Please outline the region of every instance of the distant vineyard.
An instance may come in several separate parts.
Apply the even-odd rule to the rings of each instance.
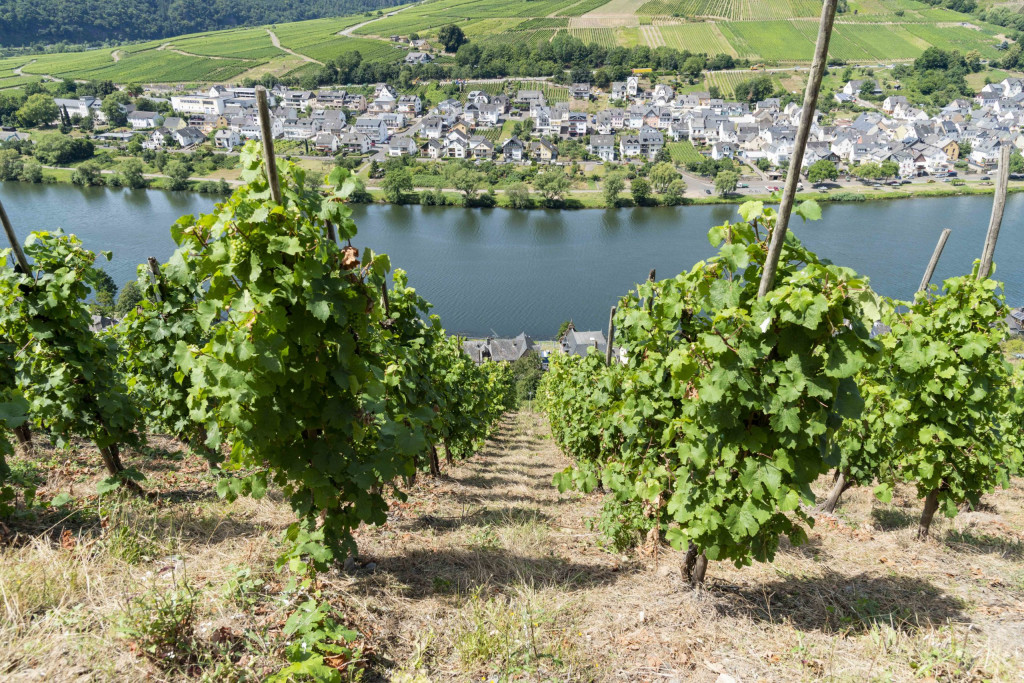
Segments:
[[[794,27],[793,23],[788,21],[764,21],[762,22],[734,22],[727,24],[730,30],[747,45],[753,54],[767,60],[788,61],[808,61],[813,57],[814,43]],[[741,56],[746,56],[741,46],[734,44]]]
[[[610,48],[618,46],[615,29],[607,28],[573,28],[569,30],[570,34],[586,43],[600,45],[604,47]]]
[[[724,54],[737,55],[735,50],[724,37],[714,23],[686,23],[688,24],[664,25],[659,27],[666,46],[681,50],[688,50],[695,53],[704,53],[709,55]]]
[[[675,2],[663,0],[652,0],[640,6],[637,10],[637,15],[650,16],[679,16],[702,17],[734,18],[733,0],[682,0]]]
[[[685,164],[691,162],[699,162],[704,158],[694,147],[689,141],[683,141],[681,142],[672,142],[665,144],[673,161],[678,164]]]
[[[580,16],[608,4],[609,0],[584,0],[578,4],[575,4],[560,10],[556,14],[556,16]]]
[[[202,55],[219,56],[241,59],[267,59],[282,55],[282,51],[274,46],[265,28],[211,33],[192,37],[177,38],[170,41],[171,47],[190,53]]]

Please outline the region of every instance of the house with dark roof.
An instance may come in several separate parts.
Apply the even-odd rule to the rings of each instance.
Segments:
[[[538,352],[540,347],[528,336],[521,332],[516,338],[490,338],[478,340],[468,340],[463,343],[463,350],[478,364],[486,361],[505,362],[515,362],[531,351]]]
[[[599,331],[577,331],[571,323],[561,340],[561,348],[563,353],[574,355],[584,356],[595,349],[600,353],[605,353],[606,347],[606,341],[603,332]]]

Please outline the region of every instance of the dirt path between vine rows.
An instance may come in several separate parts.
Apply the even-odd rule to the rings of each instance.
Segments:
[[[304,61],[317,64],[323,66],[323,62],[285,47],[281,44],[277,35],[270,29],[266,29],[273,46],[290,55],[300,58]]]
[[[406,503],[393,510],[385,527],[361,530],[359,567],[331,582],[338,604],[355,605],[353,616],[383,659],[387,677],[399,680],[471,680],[727,681],[888,678],[904,680],[917,676],[1014,680],[1024,668],[1024,484],[989,497],[990,510],[965,514],[933,531],[935,540],[921,545],[913,540],[918,502],[903,490],[890,506],[873,502],[870,490],[850,491],[837,517],[821,516],[808,544],[796,550],[784,543],[774,564],[737,569],[723,561],[710,563],[708,590],[695,592],[684,585],[679,574],[680,554],[665,548],[616,553],[590,524],[601,516],[601,494],[558,493],[551,481],[569,462],[554,444],[544,417],[526,412],[509,417],[480,454],[449,469],[441,479],[423,478]]]

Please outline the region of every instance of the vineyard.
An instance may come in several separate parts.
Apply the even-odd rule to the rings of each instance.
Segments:
[[[717,25],[713,23],[689,23],[687,24],[665,25],[659,27],[665,45],[678,50],[687,50],[694,53],[701,53],[709,55],[726,54],[736,56],[736,52],[719,30]]]
[[[612,48],[617,46],[618,42],[616,29],[606,28],[572,28],[568,30],[572,36],[577,38],[586,43],[600,45],[607,48]]]
[[[247,29],[227,33],[221,32],[193,37],[176,38],[169,43],[172,48],[199,55],[219,56],[243,59],[267,59],[282,55],[282,51],[272,45],[270,38],[265,29]]]
[[[461,340],[448,336],[401,270],[392,271],[388,256],[350,246],[357,233],[346,198],[355,185],[345,169],[330,174],[331,192],[324,196],[307,188],[304,170],[286,163],[269,175],[253,143],[243,152],[244,186],[210,216],[183,216],[170,230],[180,247],[167,263],[139,267],[141,301],[124,319],[101,334],[93,333],[87,298],[99,281],[95,254],[84,249],[76,237],[62,232],[33,232],[23,245],[0,251],[0,349],[0,424],[12,431],[23,456],[48,437],[57,449],[92,447],[106,476],[81,502],[99,499],[109,506],[119,494],[144,501],[157,499],[144,474],[147,434],[172,435],[220,474],[212,487],[228,502],[243,496],[259,499],[276,487],[294,511],[280,563],[297,576],[310,577],[356,550],[354,532],[362,524],[384,524],[389,506],[403,500],[421,470],[438,476],[442,456],[449,465],[473,455],[515,399],[509,366],[492,363],[477,366],[462,351]],[[295,670],[322,676],[337,670],[325,662],[348,650],[349,638],[333,627],[301,634],[303,644],[283,650]],[[12,453],[6,433],[0,431],[0,514],[10,522],[36,513],[36,486],[13,472],[3,457]],[[125,630],[143,656],[173,671],[183,643],[162,641],[150,631]],[[305,583],[320,628],[337,618]],[[74,506],[82,493],[61,492],[49,505]],[[306,619],[306,602],[289,622]]]
[[[693,162],[701,162],[704,158],[694,147],[692,143],[688,141],[682,141],[680,142],[670,142],[665,145],[668,150],[674,163],[684,165]]]

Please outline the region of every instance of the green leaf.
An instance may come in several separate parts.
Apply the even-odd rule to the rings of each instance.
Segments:
[[[795,207],[794,212],[796,215],[800,216],[806,221],[813,221],[820,220],[822,216],[822,211],[820,206],[815,200],[805,200]]]

